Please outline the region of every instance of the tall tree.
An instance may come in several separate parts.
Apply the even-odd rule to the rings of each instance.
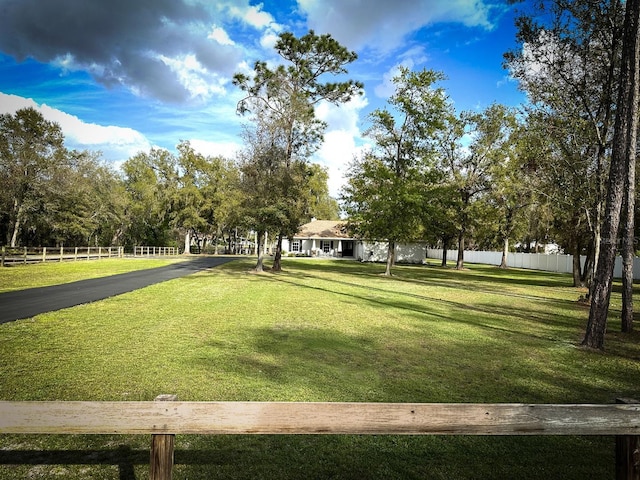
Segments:
[[[189,142],[183,141],[177,147],[179,154],[177,160],[177,185],[171,207],[172,225],[184,233],[184,253],[189,255],[192,236],[197,233],[212,230],[209,221],[214,219],[206,214],[211,211],[206,209],[207,199],[205,195],[206,181],[205,172],[209,166],[207,159],[192,148]]]
[[[578,261],[574,265],[574,285],[587,285],[594,269],[580,272],[579,257],[585,252],[588,257],[587,263],[595,266],[599,254],[606,181],[610,156],[615,106],[615,96],[620,58],[620,30],[623,14],[620,0],[608,0],[597,2],[589,0],[540,0],[526,5],[533,5],[533,9],[519,16],[516,23],[520,50],[505,53],[505,64],[527,94],[536,115],[544,118],[545,137],[550,149],[549,162],[540,163],[540,175],[549,177],[544,193],[550,196],[550,206],[556,206],[556,224],[567,248]]]
[[[453,241],[457,236],[458,230],[456,222],[456,214],[458,202],[458,193],[449,182],[447,184],[445,176],[435,178],[435,185],[422,211],[422,223],[426,240],[435,245],[439,244],[442,249],[442,259],[441,266],[446,268],[447,262],[448,251]]]
[[[257,238],[257,261],[254,271],[263,272],[264,252],[264,243],[266,235],[278,230],[287,222],[282,209],[286,208],[286,198],[281,197],[281,191],[278,187],[281,181],[282,171],[285,167],[282,161],[282,150],[271,142],[271,134],[265,129],[259,128],[261,124],[257,123],[255,128],[247,128],[244,132],[243,136],[245,147],[239,154],[238,163],[240,174],[240,185],[241,197],[240,204],[242,215],[241,223],[255,231]]]
[[[208,208],[212,211],[208,214],[213,217],[213,223],[215,227],[214,238],[214,253],[218,253],[219,237],[224,238],[224,233],[233,234],[235,241],[234,253],[239,253],[239,248],[237,234],[239,226],[243,231],[248,227],[243,224],[241,208],[242,198],[240,170],[235,162],[221,157],[216,157],[211,160],[214,166],[209,173],[214,176],[208,183],[209,187],[205,191],[205,196],[208,200]]]
[[[310,163],[309,168],[309,216],[317,219],[330,220],[339,220],[340,214],[338,201],[329,194],[328,182],[329,178],[327,169],[316,163]]]
[[[449,108],[447,98],[443,89],[434,87],[435,83],[445,78],[441,73],[426,69],[418,72],[413,72],[406,68],[401,68],[398,75],[394,77],[395,91],[388,101],[389,109],[375,110],[370,116],[371,127],[365,132],[374,142],[374,149],[353,163],[343,195],[345,209],[352,219],[353,228],[365,238],[387,240],[388,246],[385,275],[390,275],[395,258],[396,243],[414,239],[421,234],[422,211],[426,202],[425,197],[433,183],[428,178],[433,174],[433,143],[436,133],[443,125],[442,118]]]
[[[290,183],[301,176],[296,172],[300,167],[295,161],[306,162],[319,145],[326,125],[315,117],[315,105],[322,101],[339,104],[362,92],[363,84],[351,80],[339,82],[324,81],[327,75],[335,76],[347,73],[346,66],[357,58],[356,54],[347,49],[329,35],[317,35],[312,31],[298,39],[290,32],[281,34],[275,46],[276,51],[286,64],[270,69],[265,61],[255,62],[253,77],[239,73],[234,76],[234,82],[246,95],[238,104],[239,114],[252,113],[254,121],[259,122],[260,135],[269,134],[279,160],[284,168],[278,170],[283,185],[292,187],[280,191],[281,206],[288,207],[271,217],[280,224],[276,229],[278,240],[273,268],[279,271],[282,240],[292,229],[296,230],[301,221],[298,208],[287,208],[296,202],[295,196],[301,186]]]
[[[14,115],[4,114],[0,116],[0,175],[3,179],[3,196],[6,200],[3,207],[9,220],[8,239],[10,246],[17,247],[24,224],[39,208],[49,179],[56,168],[65,162],[64,136],[59,125],[46,119],[34,108],[25,108],[17,111]]]
[[[448,124],[439,139],[440,168],[448,178],[452,188],[457,192],[456,207],[456,221],[458,229],[458,253],[456,268],[461,270],[464,265],[464,251],[469,231],[473,225],[478,200],[490,191],[496,167],[508,159],[512,141],[511,134],[516,125],[514,113],[502,105],[493,104],[483,112],[463,112],[458,116],[448,115]]]
[[[177,188],[176,167],[176,158],[168,150],[152,148],[148,153],[140,152],[125,162],[122,167],[125,176],[124,181],[128,199],[128,207],[126,211],[126,232],[125,243],[132,245],[139,244],[157,246],[175,244],[174,230],[171,226],[171,204]]]
[[[493,186],[488,200],[495,209],[498,238],[502,246],[502,255],[500,268],[507,268],[507,261],[511,240],[515,240],[526,229],[528,208],[535,204],[535,191],[537,180],[535,174],[529,167],[532,156],[537,156],[539,151],[536,147],[537,139],[536,135],[529,132],[524,124],[518,122],[512,132],[513,138],[505,147],[504,151],[505,155],[504,160],[496,163],[493,172]]]
[[[635,168],[636,148],[636,139],[638,124],[638,108],[640,80],[639,76],[640,52],[640,0],[627,0],[624,24],[622,62],[614,134],[613,150],[609,178],[605,217],[603,228],[603,244],[594,279],[590,312],[583,344],[589,348],[603,349],[605,337],[618,232],[622,206],[624,202],[624,188],[629,178],[628,169]],[[632,201],[627,208],[632,208]]]
[[[69,151],[63,165],[59,166],[49,178],[46,194],[42,203],[41,229],[45,236],[41,238],[44,244],[54,243],[60,245],[110,245],[124,213],[123,198],[118,198],[118,194],[122,192],[120,179],[113,170],[101,164],[99,154],[86,151]]]

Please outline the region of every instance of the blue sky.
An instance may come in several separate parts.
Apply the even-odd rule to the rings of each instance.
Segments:
[[[234,112],[241,93],[230,83],[234,72],[249,73],[255,60],[277,61],[273,46],[279,32],[291,31],[300,37],[312,28],[319,34],[328,33],[360,56],[349,68],[349,77],[365,83],[365,95],[341,107],[321,105],[316,114],[329,124],[324,144],[313,160],[329,168],[331,193],[337,196],[347,164],[366,142],[361,133],[367,128],[367,113],[383,106],[391,91],[390,80],[399,65],[442,71],[448,78],[442,85],[458,110],[483,109],[495,101],[514,107],[525,100],[502,66],[502,53],[516,47],[513,8],[501,0],[274,0],[259,2],[245,0],[0,0],[0,113],[11,113],[28,105],[40,109],[45,117],[61,124],[69,147],[102,151],[104,159],[117,165],[141,150],[159,146],[173,151],[178,141],[187,140],[203,154],[232,156],[241,146],[240,132],[246,120]]]

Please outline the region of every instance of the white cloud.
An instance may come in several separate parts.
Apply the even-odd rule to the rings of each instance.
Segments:
[[[191,139],[189,142],[195,151],[203,155],[212,157],[219,156],[227,158],[233,158],[238,151],[242,148],[241,144],[234,142],[218,142],[195,139]]]
[[[269,13],[263,10],[263,4],[251,5],[245,4],[243,5],[236,3],[228,6],[228,11],[231,17],[238,19],[258,30],[262,30],[270,27],[273,28],[279,28],[273,16]]]
[[[266,50],[272,50],[278,39],[278,34],[284,30],[283,26],[277,23],[271,14],[263,10],[264,6],[262,3],[255,5],[242,4],[237,1],[232,5],[226,6],[230,17],[237,19],[263,33],[260,39],[260,45]]]
[[[227,92],[224,86],[228,80],[204,68],[195,55],[190,54],[172,58],[164,56],[159,56],[160,60],[174,72],[179,82],[190,95],[192,99],[206,100],[215,95],[223,95]]]
[[[316,161],[328,168],[329,180],[329,191],[332,196],[338,197],[341,189],[345,182],[345,174],[349,163],[353,160],[354,156],[359,155],[363,147],[357,145],[361,143],[361,133],[358,123],[360,111],[368,105],[367,97],[355,97],[349,102],[338,106],[325,102],[320,104],[316,110],[318,118],[328,123],[328,127],[324,137],[324,142],[315,156]]]
[[[59,124],[65,136],[66,145],[71,148],[97,150],[103,151],[104,160],[115,161],[125,160],[139,152],[149,150],[152,145],[141,133],[133,129],[115,126],[103,126],[92,123],[87,123],[75,116],[66,113],[45,104],[39,105],[34,100],[12,95],[5,94],[0,92],[0,113],[14,114],[17,110],[30,107],[40,111],[44,118]]]
[[[392,2],[385,0],[369,0],[365,6],[361,0],[297,0],[300,10],[307,15],[309,26],[320,32],[331,32],[336,39],[350,48],[358,50],[367,46],[380,51],[391,51],[399,46],[407,35],[425,26],[439,22],[451,22],[460,23],[466,26],[493,29],[493,24],[489,16],[493,7],[480,0],[396,0]]]
[[[261,37],[260,42],[261,46],[266,50],[270,50],[274,48],[277,41],[278,41],[279,37],[274,31],[269,31]]]
[[[249,24],[259,29],[264,28],[274,22],[274,18],[269,13],[262,10],[264,4],[258,4],[260,5],[250,6],[244,14],[243,19]]]
[[[328,185],[330,195],[335,198],[339,197],[341,189],[345,183],[345,176],[348,164],[358,155],[362,148],[356,145],[355,137],[347,131],[336,130],[325,133],[325,140],[320,150],[316,153],[315,158],[317,162],[328,168]]]
[[[350,101],[343,104],[337,105],[327,102],[321,102],[316,108],[316,114],[318,118],[328,124],[328,130],[343,130],[355,135],[359,134],[358,122],[360,113],[369,103],[365,95],[353,97]]]
[[[235,42],[231,40],[226,31],[222,28],[216,25],[213,25],[213,29],[207,38],[213,39],[221,45],[226,45],[231,46],[235,45]]]

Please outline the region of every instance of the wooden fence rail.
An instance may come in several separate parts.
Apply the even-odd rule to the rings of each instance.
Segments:
[[[134,246],[133,253],[134,257],[143,256],[160,256],[179,255],[179,249],[176,247],[165,247],[143,246]]]
[[[124,247],[15,247],[10,247],[2,246],[0,250],[0,267],[17,264],[55,262],[85,260],[97,260],[105,258],[122,258],[124,255]]]
[[[634,401],[624,401],[614,405],[574,404],[495,404],[349,403],[243,402],[184,402],[178,401],[132,402],[26,402],[0,401],[0,434],[152,434],[150,478],[154,480],[170,480],[173,463],[173,439],[176,434],[335,434],[472,435],[616,435],[616,479],[640,480],[640,404]],[[155,400],[175,400],[173,396],[160,396]]]

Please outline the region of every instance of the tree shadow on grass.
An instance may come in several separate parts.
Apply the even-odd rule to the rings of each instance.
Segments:
[[[304,275],[306,280],[318,280],[318,284],[310,285],[301,284],[283,277],[272,277],[268,280],[289,284],[298,288],[318,291],[361,301],[383,308],[395,308],[421,316],[439,317],[448,320],[459,321],[460,317],[453,314],[453,312],[464,312],[465,316],[472,312],[487,319],[487,323],[475,322],[471,324],[488,328],[505,329],[495,325],[503,323],[504,316],[509,318],[516,317],[531,322],[536,322],[556,329],[560,327],[566,330],[576,328],[574,312],[579,308],[574,302],[543,297],[525,296],[502,291],[487,291],[480,288],[481,292],[496,294],[513,298],[522,298],[535,301],[540,307],[538,311],[526,310],[519,310],[512,303],[506,306],[497,304],[475,304],[465,301],[464,290],[458,297],[460,301],[454,301],[422,294],[412,293],[337,280]],[[446,315],[439,313],[443,310],[435,306],[450,308],[450,313]],[[531,333],[522,333],[515,324],[512,333],[520,333],[531,336]],[[320,282],[339,286],[336,288],[322,286]],[[340,288],[340,286],[348,287],[349,291]],[[354,289],[361,291],[360,295],[355,293]],[[498,322],[492,321],[496,318],[501,320]],[[372,292],[379,295],[372,297]],[[550,308],[555,309],[551,315]],[[440,286],[434,282],[432,286]],[[563,311],[567,312],[565,314],[557,313]],[[539,337],[544,339],[549,337]]]
[[[2,448],[0,452],[0,478],[3,478],[3,466],[14,466],[14,474],[18,465],[24,466],[23,468],[28,469],[33,466],[59,466],[74,467],[81,466],[85,468],[93,466],[117,466],[118,480],[136,480],[134,469],[135,465],[149,464],[150,455],[149,451],[135,450],[123,443],[116,448],[94,449],[84,449],[80,448],[64,450],[55,450],[47,449],[43,450]],[[28,474],[24,478],[32,476]]]
[[[177,435],[173,478],[188,478],[194,480],[224,479],[229,480],[261,479],[268,480],[329,479],[361,480],[365,479],[396,480],[429,479],[467,479],[490,478],[496,480],[518,478],[524,479],[553,478],[573,479],[592,478],[611,478],[614,474],[613,439],[605,437],[484,437],[325,435],[253,435],[213,436]],[[94,447],[103,444],[101,449],[86,449],[82,448],[83,436],[76,437],[77,448],[72,450],[0,450],[0,478],[32,478],[36,466],[38,478],[92,478],[128,480],[148,478],[149,464],[149,450],[144,448],[133,449],[125,444],[141,444],[137,437],[122,436],[115,439],[122,444],[117,448],[111,447],[114,437],[110,436],[90,442]]]
[[[393,319],[377,333],[370,331],[367,335],[348,335],[335,329],[301,326],[286,321],[281,325],[254,331],[245,339],[251,353],[238,360],[243,376],[258,372],[272,382],[309,389],[324,399],[354,400],[333,388],[330,378],[340,375],[352,381],[354,387],[345,389],[358,400],[389,401],[408,401],[400,392],[412,392],[412,401],[469,401],[517,401],[611,401],[618,395],[636,393],[630,386],[634,374],[631,367],[619,366],[620,374],[586,370],[593,378],[585,377],[583,367],[566,366],[573,373],[566,375],[560,364],[556,372],[548,369],[531,370],[562,351],[572,352],[566,358],[573,362],[592,364],[593,354],[577,349],[582,325],[574,302],[556,299],[538,298],[522,306],[515,303],[499,304],[487,299],[484,303],[467,304],[462,294],[460,300],[442,299],[428,295],[392,290],[393,280],[383,288],[313,275],[309,272],[296,277],[282,275],[266,277],[272,282],[289,284],[301,290],[335,297],[338,311],[341,304],[351,303],[371,309],[372,315]],[[404,330],[403,334],[423,339],[419,342],[397,344],[400,340],[385,341],[385,328],[389,332],[397,328]],[[364,370],[366,378],[375,378],[374,394],[359,384]],[[605,378],[611,375],[622,391],[610,391]],[[393,381],[404,372],[415,372],[405,381]],[[433,371],[437,381],[421,381],[421,375],[428,375]],[[461,337],[458,333],[464,328],[468,333]],[[469,395],[468,385],[473,385],[475,390]],[[594,378],[603,380],[599,388]],[[408,322],[397,323],[403,316]],[[459,363],[450,359],[463,359]]]

